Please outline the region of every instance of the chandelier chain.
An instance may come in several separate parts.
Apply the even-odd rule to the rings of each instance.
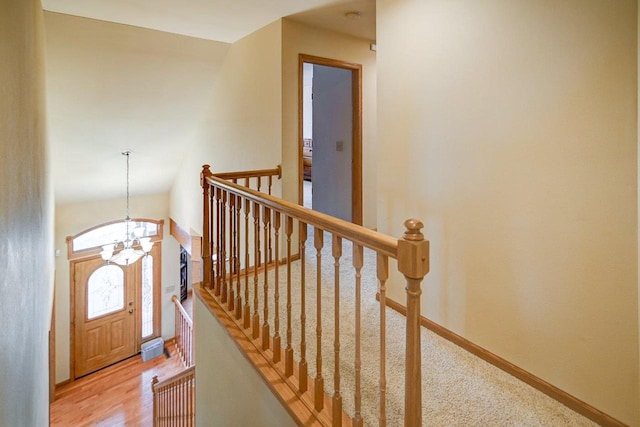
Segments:
[[[130,218],[129,203],[129,163],[130,151],[125,151],[124,153],[126,156],[126,208],[127,220],[131,219]]]
[[[135,227],[130,234],[131,221],[130,214],[130,158],[131,150],[127,150],[120,153],[126,157],[126,201],[125,236],[123,241],[117,240],[113,243],[102,246],[101,256],[107,263],[113,262],[119,265],[124,266],[134,263],[143,256],[147,256],[153,245],[150,237],[145,234],[145,230],[141,227]],[[133,248],[136,244],[140,246],[140,249]],[[114,254],[115,249],[119,253]]]

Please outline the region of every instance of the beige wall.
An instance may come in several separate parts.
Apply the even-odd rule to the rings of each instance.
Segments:
[[[55,294],[56,314],[56,383],[70,379],[70,285],[70,276],[66,237],[75,235],[85,230],[100,224],[125,218],[126,199],[115,199],[71,204],[57,205],[55,223],[55,249],[60,251],[60,255],[56,258],[56,290]],[[164,219],[164,237],[162,243],[161,311],[162,321],[162,334],[164,338],[174,337],[174,312],[171,296],[179,293],[179,244],[169,234],[169,218],[168,214],[169,200],[168,193],[153,195],[130,197],[130,217],[135,218]]]
[[[376,226],[376,203],[375,198],[376,182],[376,54],[369,49],[370,41],[343,35],[308,26],[285,18],[282,22],[282,148],[283,170],[283,193],[286,200],[298,201],[298,57],[300,53],[359,64],[363,65],[363,225],[372,228]]]
[[[196,363],[197,384],[196,393],[196,425],[206,426],[214,424],[222,426],[271,426],[276,427],[295,426],[296,424],[268,387],[260,375],[246,359],[226,330],[207,309],[200,299],[195,297],[195,324],[199,326],[195,329],[196,351],[196,360],[206,360],[206,363]]]
[[[400,236],[404,219],[414,216],[424,220],[426,237],[431,240],[431,270],[425,283],[422,308],[430,318],[624,422],[640,426],[638,356],[637,161],[637,13],[635,0],[607,2],[592,0],[519,2],[485,1],[409,0],[402,2],[378,0],[378,222],[380,230]]]
[[[105,185],[104,176],[111,176],[124,165],[120,152],[128,149],[133,150],[131,174],[132,189],[141,194],[155,194],[169,191],[186,149],[192,143],[195,130],[207,105],[209,91],[229,44],[125,25],[50,12],[45,12],[47,59],[47,97],[55,180],[56,203],[72,203],[80,201],[120,197],[122,187],[118,185]],[[83,174],[83,179],[78,180],[78,170],[90,165],[92,173]]]
[[[0,426],[48,426],[49,373],[48,364],[48,333],[50,324],[53,289],[53,203],[45,121],[44,47],[41,3],[37,0],[18,1],[4,1],[0,3],[0,77],[0,202],[0,295],[3,304],[0,310],[0,322],[3,326],[0,336]]]
[[[281,143],[281,54],[280,50],[281,22],[277,21],[234,43],[230,47],[211,90],[207,113],[197,129],[194,143],[187,153],[171,192],[171,216],[184,230],[193,230],[198,233],[202,233],[202,191],[200,185],[200,173],[203,164],[211,164],[211,171],[218,172],[271,168],[281,163],[280,151]]]

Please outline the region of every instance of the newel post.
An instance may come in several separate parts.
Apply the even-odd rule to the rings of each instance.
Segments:
[[[406,360],[405,383],[405,427],[422,425],[421,366],[420,311],[421,282],[429,270],[429,242],[425,240],[421,230],[424,226],[419,220],[409,219],[404,223],[406,230],[402,238],[398,240],[398,269],[406,277],[406,306],[407,310],[406,321]]]
[[[213,286],[212,279],[211,237],[210,230],[210,186],[207,180],[207,177],[211,176],[210,166],[206,164],[203,167],[201,175],[201,183],[203,190],[203,243],[202,247],[203,255],[203,286],[205,289],[209,289]]]
[[[158,398],[156,392],[156,386],[159,382],[157,375],[155,375],[154,377],[153,375],[151,386],[153,398],[153,409],[152,407],[153,415],[153,425],[157,425],[159,418]]]

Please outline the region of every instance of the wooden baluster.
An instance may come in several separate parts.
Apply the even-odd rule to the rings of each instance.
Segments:
[[[228,298],[228,282],[226,270],[227,256],[226,217],[227,195],[227,191],[222,191],[221,201],[222,199],[220,226],[220,257],[218,261],[221,267],[220,273],[221,277],[221,301],[223,304],[227,302]]]
[[[192,427],[191,416],[191,400],[192,380],[190,376],[186,382],[185,386],[186,390],[185,397],[186,395],[185,404],[185,427]]]
[[[249,236],[250,232],[249,225],[249,219],[251,203],[249,199],[245,199],[244,207],[245,223],[244,231],[245,229],[245,280],[244,297],[245,301],[243,316],[243,325],[246,330],[250,327],[250,315],[249,292],[249,269],[250,265],[249,263],[250,259],[249,252],[250,252],[249,245]],[[245,180],[245,185],[248,186],[248,179]]]
[[[174,406],[173,415],[174,424],[181,424],[181,419],[180,417],[182,409],[181,400],[182,385],[183,381],[179,379],[177,386],[173,390],[172,396],[172,400],[175,402],[173,406]]]
[[[253,204],[254,228],[254,280],[254,309],[252,329],[253,334],[252,335],[253,339],[257,339],[259,335],[259,319],[258,304],[259,300],[258,293],[258,269],[260,262],[260,255],[259,251],[260,241],[260,226],[259,222],[260,212],[260,206],[256,201]]]
[[[179,352],[180,350],[180,344],[182,339],[181,336],[182,331],[181,330],[181,318],[180,314],[179,309],[176,303],[177,299],[174,294],[173,298],[172,296],[172,301],[174,301],[175,321],[175,327],[176,331],[175,332],[176,346],[178,350]]]
[[[272,193],[272,177],[270,174],[268,177],[268,194],[271,195]]]
[[[219,229],[218,225],[219,220],[218,195],[219,190],[214,186],[212,185],[212,219],[211,223],[212,253],[212,265],[213,273],[212,271],[213,282],[214,282],[212,287],[214,295],[218,295],[218,282],[219,276],[218,267],[218,261],[219,255],[218,251]]]
[[[229,231],[227,239],[229,241],[228,245],[229,251],[228,255],[229,263],[229,270],[226,275],[229,283],[228,288],[228,308],[231,313],[235,311],[234,277],[235,255],[235,237],[236,237],[234,208],[235,210],[235,195],[229,192],[228,197],[228,215]]]
[[[353,248],[353,265],[355,269],[355,412],[353,422],[353,427],[362,427],[363,423],[363,419],[361,413],[361,342],[361,270],[363,266],[363,247],[354,243]]]
[[[333,426],[338,427],[342,426],[342,400],[340,386],[340,259],[342,255],[342,238],[333,233],[332,244],[332,254],[334,258],[334,322],[335,325],[334,330],[334,394],[332,400],[332,422]]]
[[[164,401],[163,390],[159,389],[158,391],[157,389],[158,410],[158,415],[159,425],[163,425],[164,421],[163,422],[164,414],[166,409],[164,403]]]
[[[270,330],[268,314],[268,277],[269,273],[268,268],[268,264],[270,237],[270,224],[271,212],[269,208],[263,206],[264,246],[264,256],[265,260],[264,265],[264,276],[263,293],[264,308],[263,306],[264,316],[262,330],[262,349],[266,351],[269,347],[270,335]]]
[[[190,418],[191,422],[190,427],[196,426],[195,425],[195,397],[196,381],[195,376],[192,376],[191,380],[190,399]]]
[[[305,254],[307,234],[307,224],[299,221],[299,244],[301,277],[300,281],[301,289],[301,313],[300,317],[301,325],[300,362],[299,365],[299,390],[302,394],[307,391],[308,384],[307,371],[306,348],[306,322],[305,291],[306,285],[305,268],[306,258]]]
[[[216,231],[215,254],[216,258],[215,263],[215,275],[216,279],[215,292],[216,297],[221,295],[221,291],[222,265],[224,262],[224,258],[222,257],[220,245],[221,245],[221,231],[222,193],[220,188],[216,188]]]
[[[161,405],[161,425],[167,425],[168,405],[167,406],[166,390],[163,389],[160,393]]]
[[[209,165],[203,165],[203,169],[201,175],[201,183],[203,190],[203,261],[203,285],[205,289],[209,289],[213,286],[212,275],[211,244],[210,215],[210,205],[211,201],[210,192],[210,186],[206,178],[211,174]]]
[[[380,381],[379,379],[380,395],[379,426],[382,427],[386,426],[386,283],[389,277],[388,268],[388,256],[377,253],[377,276],[379,284],[380,310]]]
[[[234,256],[235,262],[234,267],[236,275],[236,287],[235,315],[236,319],[240,319],[242,316],[242,308],[241,285],[240,259],[241,243],[241,231],[240,212],[242,205],[242,199],[240,196],[236,196],[235,211],[235,244],[236,250]]]
[[[177,298],[174,294],[172,297],[172,302],[174,302],[174,314],[175,334],[176,347],[179,351],[179,347],[180,337],[179,335],[180,331],[180,315],[178,307],[176,303]]]
[[[275,258],[274,272],[275,276],[274,281],[274,323],[273,352],[273,362],[278,363],[281,358],[281,339],[279,330],[280,326],[279,311],[279,266],[280,262],[279,243],[280,237],[279,232],[280,228],[281,216],[280,212],[274,212]]]
[[[287,256],[286,260],[287,264],[287,301],[286,305],[287,315],[287,321],[286,338],[287,342],[285,352],[285,375],[288,379],[293,373],[293,358],[292,335],[292,309],[291,288],[292,284],[291,269],[292,258],[291,245],[291,238],[293,231],[293,219],[287,216],[286,220],[285,231],[287,243]]]
[[[181,384],[182,388],[182,415],[181,413],[182,426],[186,426],[188,422],[188,389],[189,379],[185,378]]]
[[[174,303],[175,315],[175,338],[176,348],[179,354],[181,351],[181,346],[182,338],[181,336],[182,332],[181,328],[182,324],[181,322],[181,318],[177,304]]]
[[[260,176],[256,177],[257,181],[257,187],[256,189],[259,193],[261,190],[262,180]]]
[[[181,318],[180,326],[181,328],[180,347],[181,347],[180,351],[182,360],[184,364],[187,364],[186,346],[187,342],[188,334],[187,330],[186,323],[182,317]]]
[[[265,257],[267,261],[265,262],[266,266],[265,267],[272,263],[273,261],[273,237],[270,229],[269,228],[269,232],[267,236],[268,242]],[[269,215],[270,219],[271,215]],[[271,212],[271,210],[268,211]]]
[[[406,352],[405,375],[405,427],[422,425],[421,364],[420,315],[420,308],[421,282],[429,270],[429,242],[424,237],[420,230],[424,227],[420,220],[410,219],[404,222],[406,230],[402,238],[398,240],[398,270],[405,276],[407,283],[406,288],[406,305],[407,309],[406,320]]]
[[[323,230],[316,227],[314,234],[314,244],[316,251],[316,327],[316,375],[314,383],[314,406],[317,411],[321,411],[324,407],[324,380],[322,374],[322,311],[321,307],[322,271],[321,264],[322,256],[321,252],[324,243],[323,238]]]

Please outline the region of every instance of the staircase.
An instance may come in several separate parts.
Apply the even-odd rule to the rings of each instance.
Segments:
[[[177,351],[185,367],[183,371],[163,381],[159,381],[157,376],[153,377],[152,383],[153,399],[153,425],[160,427],[188,427],[195,426],[195,389],[196,383],[195,374],[193,328],[193,321],[180,302],[176,295],[172,297],[175,307],[175,343]]]

